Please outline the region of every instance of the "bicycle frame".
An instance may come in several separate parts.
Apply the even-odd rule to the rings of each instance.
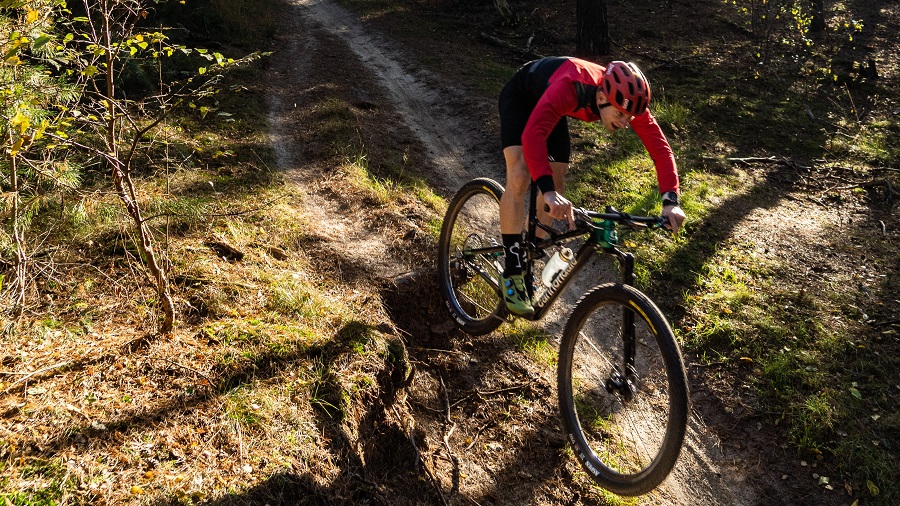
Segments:
[[[631,253],[623,252],[614,246],[604,247],[598,241],[588,240],[579,249],[567,268],[559,274],[550,287],[546,287],[533,304],[536,313],[526,319],[533,320],[541,319],[575,277],[587,264],[592,255],[602,252],[613,255],[619,263],[623,284],[632,285],[634,281],[634,257]],[[526,280],[534,280],[534,260],[538,259],[545,249],[551,246],[561,244],[569,239],[591,234],[591,230],[581,229],[571,230],[561,234],[539,222],[537,215],[537,186],[532,182],[529,198],[530,202],[525,239],[526,248],[530,257],[524,272]],[[526,288],[533,300],[535,295],[532,282],[528,282]],[[550,235],[542,240],[537,237],[538,228]]]
[[[614,229],[602,230],[586,225],[561,233],[540,222],[537,215],[537,186],[532,182],[529,197],[530,204],[527,219],[524,246],[528,256],[524,273],[528,294],[533,299],[534,315],[519,317],[534,321],[541,319],[575,277],[587,264],[591,256],[601,252],[614,256],[619,263],[622,284],[634,286],[634,258],[633,254],[619,250],[616,245],[617,239]],[[543,257],[545,249],[585,235],[591,235],[579,249],[567,268],[558,275],[550,287],[546,287],[535,300],[534,285],[534,261]],[[470,260],[481,256],[493,260],[503,255],[503,247],[497,243],[491,246],[466,250],[465,254],[470,268],[491,285],[500,294],[502,290],[497,281],[476,262]],[[641,217],[630,217],[611,210],[608,214],[587,212],[590,219],[625,221],[634,225],[646,226],[650,223],[656,222],[659,218]],[[629,327],[633,321],[633,313],[626,311],[625,322]],[[538,239],[538,230],[544,231],[549,237]],[[633,337],[625,336],[626,343],[633,341]],[[626,344],[626,350],[633,344]],[[597,237],[601,232],[605,234],[601,237]],[[623,220],[623,215],[629,219]],[[661,226],[658,222],[654,226]]]

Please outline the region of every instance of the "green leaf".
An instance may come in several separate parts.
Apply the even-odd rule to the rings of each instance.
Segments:
[[[35,50],[39,49],[48,43],[51,39],[48,35],[42,35],[35,39],[33,43],[33,47]]]
[[[205,74],[207,70],[206,67],[200,67],[198,70],[199,74],[201,75]]]
[[[0,3],[0,8],[5,9],[9,9],[18,8],[24,6],[27,2],[24,0],[2,0]]]
[[[87,67],[82,71],[82,74],[88,77],[90,77],[98,73],[99,69],[95,66],[91,65]]]
[[[862,399],[862,396],[858,389],[851,387],[849,390],[852,396],[858,399]]]

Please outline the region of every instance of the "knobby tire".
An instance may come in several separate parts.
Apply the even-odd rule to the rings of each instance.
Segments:
[[[611,283],[595,287],[579,301],[566,325],[560,346],[558,369],[559,407],[570,444],[582,466],[597,483],[616,494],[630,496],[645,494],[656,487],[668,476],[676,462],[682,446],[688,421],[688,384],[681,353],[666,318],[648,297],[631,286]],[[635,331],[633,365],[629,367],[625,359],[627,347],[623,329],[632,317]],[[627,370],[633,371],[630,387],[621,381]],[[608,385],[624,385],[620,390]]]

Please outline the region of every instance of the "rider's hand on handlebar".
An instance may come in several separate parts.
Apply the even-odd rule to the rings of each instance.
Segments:
[[[573,208],[571,202],[556,191],[548,192],[543,195],[544,200],[548,207],[548,214],[553,218],[567,221],[570,230],[575,229],[575,222]]]
[[[668,206],[664,206],[662,212],[662,216],[667,218],[669,222],[669,228],[672,230],[673,234],[677,234],[682,224],[686,218],[684,211],[678,205],[672,205]]]

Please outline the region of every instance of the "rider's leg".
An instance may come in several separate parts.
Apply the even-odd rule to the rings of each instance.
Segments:
[[[525,316],[534,314],[534,310],[522,275],[526,259],[524,250],[521,246],[523,225],[525,218],[525,195],[529,191],[531,179],[524,158],[522,146],[514,145],[503,148],[507,166],[507,174],[505,190],[500,203],[500,221],[505,257],[505,268],[501,278],[503,292],[507,307],[511,312]]]
[[[500,226],[506,255],[505,276],[522,273],[524,265],[524,251],[521,251],[520,245],[525,217],[525,197],[530,188],[530,175],[524,157],[522,146],[507,146],[503,151],[506,162],[507,169],[505,190],[500,202]]]

